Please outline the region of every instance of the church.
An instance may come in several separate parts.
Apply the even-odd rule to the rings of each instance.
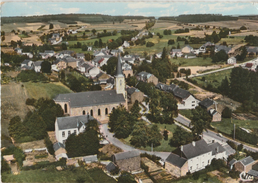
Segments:
[[[72,116],[90,115],[102,123],[107,123],[109,119],[109,115],[113,109],[122,104],[127,110],[127,94],[125,88],[126,84],[125,83],[125,78],[122,71],[121,58],[118,54],[117,72],[115,76],[115,90],[101,91],[92,91],[75,93],[61,94],[57,95],[53,100],[63,108],[64,114]]]

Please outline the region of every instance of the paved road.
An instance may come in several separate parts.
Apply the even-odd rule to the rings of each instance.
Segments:
[[[191,121],[187,118],[183,116],[180,114],[178,114],[178,117],[174,118],[176,121],[188,127],[190,127],[190,125]]]
[[[102,125],[100,130],[109,142],[125,151],[128,151],[137,150],[142,153],[146,153],[145,152],[149,154],[153,155],[153,154],[160,157],[164,160],[169,156],[170,152],[153,152],[147,151],[136,149],[133,147],[127,145],[123,143],[119,140],[117,138],[113,137],[114,134],[110,132],[109,132],[108,128],[108,124],[104,124]]]

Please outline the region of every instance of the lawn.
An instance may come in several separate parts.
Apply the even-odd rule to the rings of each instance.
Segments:
[[[66,93],[71,93],[72,91],[67,87],[61,83],[60,82],[50,83],[39,83],[25,82],[27,83],[23,83],[27,91],[29,96],[32,98],[38,99],[42,97],[46,98],[50,98],[50,99],[54,98],[57,94]]]
[[[170,152],[176,149],[176,147],[172,147],[169,145],[169,141],[172,136],[173,138],[173,133],[175,130],[177,126],[174,124],[157,124],[157,125],[159,128],[161,133],[164,134],[161,132],[163,132],[165,128],[166,126],[166,128],[170,133],[168,135],[168,139],[167,141],[163,138],[161,142],[161,145],[157,147],[153,147],[153,151],[157,151]],[[128,145],[133,146],[130,143],[130,139],[132,138],[131,134],[128,138],[120,140],[123,142]],[[144,150],[151,151],[151,147],[149,146],[145,147],[144,149],[144,147],[138,148]],[[151,127],[151,125],[147,126],[150,127]]]
[[[116,181],[112,178],[108,176],[100,169],[96,169],[86,170],[83,168],[75,168],[71,171],[68,170],[58,171],[52,166],[53,167],[49,167],[45,170],[36,170],[22,171],[19,175],[7,174],[2,174],[2,181],[5,182],[79,182],[78,178],[84,179],[86,183],[115,183]]]
[[[246,37],[242,36],[234,36],[234,33],[233,35],[229,35],[235,37],[233,38],[223,38],[218,42],[221,43],[225,42],[229,45],[234,44],[232,45],[241,44],[245,42],[244,39]]]
[[[212,126],[216,128],[216,129],[229,135],[230,135],[234,127],[234,123],[236,128],[238,127],[242,127],[247,129],[251,129],[258,128],[258,120],[239,120],[233,119],[231,124],[231,119],[229,118],[223,118],[221,122],[215,122],[211,123]]]
[[[195,183],[211,182],[214,183],[221,183],[221,181],[217,178],[214,176],[213,177],[209,175],[205,174],[201,174],[197,180],[194,180],[193,177],[189,177],[183,178],[179,180],[175,180],[170,182],[183,183],[187,183],[185,182],[190,183],[188,182]]]
[[[204,86],[208,86],[206,85],[210,84],[215,88],[216,88],[221,85],[221,81],[225,78],[226,75],[228,79],[229,80],[232,69],[227,69],[229,70],[220,71],[215,73],[209,74],[203,76],[197,77],[192,78],[192,79],[197,81],[198,85],[199,86],[203,87]],[[205,81],[202,81],[202,79],[204,76]]]
[[[188,58],[190,59],[182,58],[183,57],[179,58],[179,56],[177,59],[173,59],[173,58],[170,59],[171,63],[174,63],[180,66],[206,66],[215,65],[212,63],[212,59],[208,57],[205,59],[202,58],[204,57]]]
[[[185,109],[187,110],[179,110],[179,114],[180,114],[188,118],[189,120],[192,116],[192,114],[190,109]]]
[[[31,37],[25,34],[19,34],[18,36],[21,38],[26,38]]]

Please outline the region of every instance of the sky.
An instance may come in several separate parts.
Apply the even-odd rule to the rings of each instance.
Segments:
[[[119,15],[132,15],[153,16],[157,17],[162,16],[176,16],[182,14],[211,14],[234,15],[258,15],[258,3],[254,3],[248,2],[245,3],[241,2],[229,2],[225,3],[221,1],[214,2],[166,2],[162,3],[158,2],[146,2],[109,2],[105,3],[101,2],[6,2],[2,4],[1,9],[1,16],[5,17],[8,16],[30,16],[34,15],[55,14],[59,14],[63,13],[67,14],[71,13],[94,14]]]

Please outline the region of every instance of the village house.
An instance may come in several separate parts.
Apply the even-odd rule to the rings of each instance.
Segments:
[[[77,53],[76,56],[77,59],[81,59],[84,60],[85,59],[85,55],[82,53]]]
[[[94,66],[98,67],[102,67],[102,66],[107,64],[107,62],[109,59],[110,58],[113,56],[109,55],[105,55],[103,56],[96,56],[91,62]]]
[[[38,61],[34,62],[34,71],[36,72],[40,72],[41,70],[41,65],[43,61]]]
[[[122,46],[125,48],[126,48],[130,47],[130,43],[126,41],[125,40]]]
[[[181,49],[171,49],[171,52],[170,53],[172,57],[178,56],[176,57],[182,57],[183,53],[182,53]]]
[[[209,47],[213,46],[216,44],[209,42],[207,42],[201,46],[198,50],[199,50],[199,53],[205,53],[206,52],[206,48]]]
[[[14,51],[18,54],[22,54],[22,49],[19,48],[15,48]]]
[[[128,62],[126,63],[134,64],[134,62],[136,58],[134,56],[130,55],[125,55],[122,59],[123,62]]]
[[[89,62],[87,62],[81,61],[83,62],[79,62],[78,70],[82,73],[84,73],[86,77],[93,78],[94,78],[100,73],[100,69],[94,66]]]
[[[130,64],[124,63],[122,65],[122,69],[123,73],[125,76],[125,78],[132,76],[133,76],[133,72],[132,67]]]
[[[209,112],[209,113],[212,117],[212,122],[220,122],[222,118],[220,113],[214,109],[210,109]]]
[[[136,100],[140,103],[141,102],[143,101],[144,97],[144,93],[139,90],[136,88],[132,87],[128,87],[127,90],[127,95],[129,100],[127,101],[130,102],[132,104],[134,104]]]
[[[98,162],[98,160],[97,155],[87,155],[89,156],[85,156],[84,155],[83,160],[86,164],[97,162]]]
[[[64,50],[60,52],[55,55],[56,58],[59,59],[61,58],[74,56],[75,52],[73,51],[68,50]]]
[[[22,55],[26,55],[30,58],[33,58],[33,54],[29,52],[23,52]]]
[[[107,84],[109,80],[111,77],[111,76],[103,72],[100,72],[94,79],[93,81],[95,85],[98,84],[103,85]]]
[[[65,148],[64,144],[63,144],[59,142],[55,142],[53,145],[53,148],[55,152],[55,157],[57,161],[61,159],[61,158],[65,158],[68,159],[67,152],[65,149]]]
[[[136,75],[137,80],[140,81],[146,82],[149,83],[153,83],[155,85],[159,84],[158,83],[158,78],[154,76],[154,75],[144,71],[141,72]]]
[[[227,158],[226,151],[218,142],[214,143],[208,144],[202,139],[198,141],[194,141],[191,143],[186,145],[182,145],[182,146],[171,153],[168,157],[165,162],[165,169],[174,176],[179,177],[186,175],[187,172],[193,173],[200,170],[205,169],[206,166],[211,164],[212,159],[221,159],[226,160]]]
[[[72,116],[77,116],[87,114],[89,114],[101,122],[107,122],[109,118],[108,116],[115,107],[122,105],[127,109],[127,95],[125,89],[125,80],[124,76],[122,72],[121,59],[120,54],[118,58],[117,68],[117,72],[115,78],[115,84],[116,88],[115,90],[99,91],[93,91],[73,93],[64,94],[60,94],[55,97],[54,100],[57,104],[60,104],[65,114]]]
[[[196,58],[196,55],[193,53],[184,53],[184,57],[187,59]]]
[[[40,55],[42,59],[46,59],[54,56],[55,54],[56,53],[52,50],[46,50],[42,53],[39,53],[39,55]]]
[[[227,64],[236,64],[236,58],[235,57],[231,57],[227,60]]]
[[[258,52],[258,47],[248,46],[246,46],[247,53],[248,55],[252,55],[256,56]]]
[[[235,170],[241,172],[246,172],[246,173],[250,171],[251,169],[252,171],[252,166],[258,161],[254,161],[254,159],[250,156],[244,158],[240,160],[238,160],[238,161],[234,163]]]
[[[221,113],[218,112],[217,105],[218,105],[217,102],[214,101],[208,98],[205,99],[199,103],[200,106],[208,111],[208,112],[212,117],[212,122],[216,122],[221,121]]]
[[[113,162],[110,162],[107,166],[106,164],[105,171],[108,172],[110,175],[111,173],[111,172],[115,170],[117,167]]]
[[[193,52],[193,48],[191,46],[187,45],[186,46],[182,48],[182,53],[184,54],[188,53],[192,53]]]
[[[136,150],[132,151],[130,151],[118,153],[113,155],[113,162],[118,166],[120,170],[124,171],[133,172],[131,171],[136,171],[141,169],[140,164],[141,159],[140,157],[140,153]]]
[[[65,56],[67,57],[60,58],[55,60],[52,65],[52,69],[55,69],[53,68],[60,70],[67,68],[69,66],[73,68],[77,68],[78,66],[78,62],[79,64],[80,60],[70,56]]]
[[[34,62],[30,60],[26,59],[21,63],[21,70],[32,70],[34,67]]]
[[[219,51],[223,50],[228,54],[231,49],[230,47],[223,45],[215,45],[215,53],[219,52]]]
[[[103,49],[99,51],[95,50],[97,51],[94,51],[93,55],[96,57],[101,56],[105,56],[109,55],[109,50]]]
[[[87,124],[89,121],[94,119],[93,117],[89,115],[84,111],[84,112],[82,115],[78,116],[58,117],[56,118],[55,125],[55,134],[57,142],[64,144],[65,144],[67,138],[72,134],[78,135],[79,134],[83,132],[86,128]]]

